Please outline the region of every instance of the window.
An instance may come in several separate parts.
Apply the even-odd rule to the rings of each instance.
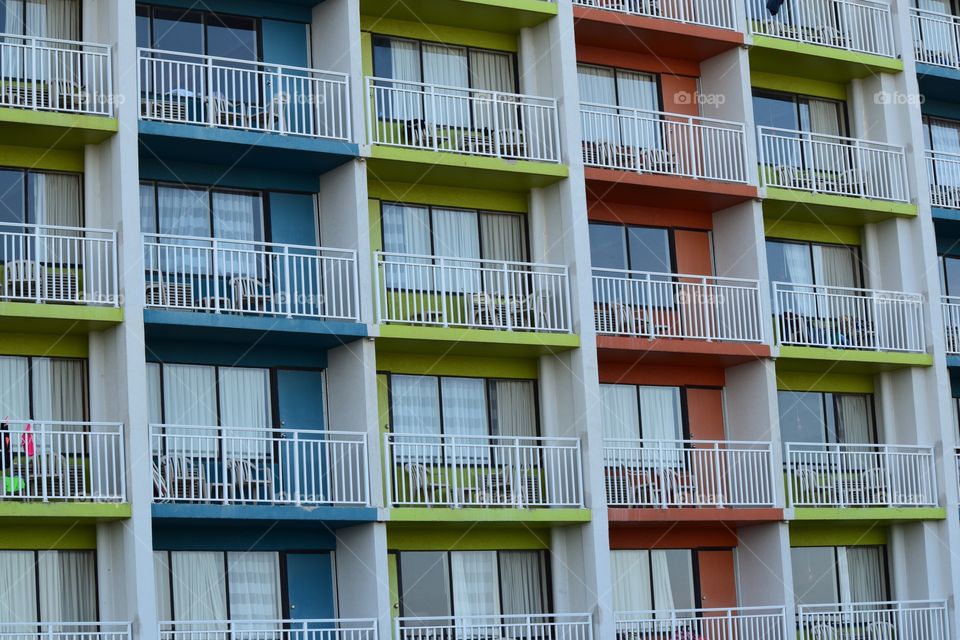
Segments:
[[[862,286],[860,253],[858,248],[853,246],[768,240],[766,244],[769,271],[771,283],[778,282],[802,285],[819,285],[837,287],[857,288]],[[808,291],[803,286],[800,291]]]
[[[656,611],[656,617],[670,618],[672,610],[695,608],[695,587],[694,552],[687,549],[665,550],[611,550],[611,558],[614,586],[614,611],[619,612]]]
[[[960,154],[960,122],[952,120],[923,116],[923,125],[926,150]]]
[[[614,440],[634,440],[640,438],[650,440],[679,440],[683,438],[683,422],[681,406],[681,391],[679,387],[640,386],[617,384],[600,384],[602,410],[601,419],[604,438]]]
[[[916,0],[916,7],[924,11],[927,11],[941,13],[949,15],[956,15],[959,13],[956,0]]]
[[[812,392],[778,391],[778,398],[781,438],[784,443],[809,443],[874,444],[877,440],[874,419],[874,407],[873,396],[869,394],[827,393]]]
[[[412,40],[375,36],[373,40],[374,56],[374,76],[413,83],[421,82],[455,88],[469,88],[480,90],[513,93],[517,91],[515,68],[517,63],[512,53],[455,46]]]
[[[194,11],[137,5],[137,46],[186,53],[202,54],[237,60],[259,60],[259,27],[257,19]]]
[[[755,120],[758,126],[834,136],[846,136],[846,121],[845,104],[842,102],[792,94],[757,92],[753,98]]]
[[[581,102],[652,111],[659,110],[657,77],[652,74],[608,67],[578,64],[578,80]]]
[[[87,419],[87,386],[86,363],[81,360],[54,358],[0,356],[0,415],[7,416],[12,420],[35,420],[69,422],[81,422]]]
[[[955,296],[960,296],[960,257],[948,256],[941,256],[941,287],[944,295]]]
[[[589,227],[592,262],[595,269],[627,270],[640,272],[669,273],[673,272],[670,230],[662,228],[618,225],[597,223],[591,223]]]
[[[80,41],[80,0],[0,0],[0,32],[10,34]],[[12,60],[5,56],[3,61],[4,77],[9,78],[6,72]]]
[[[0,602],[0,634],[12,634],[23,633],[23,628],[14,626],[18,623],[49,622],[94,622],[98,621],[97,600],[96,560],[94,551],[5,551],[0,551],[0,584],[7,585],[6,592]],[[81,629],[59,624],[54,628],[63,633],[84,633]]]
[[[409,618],[451,617],[465,618],[536,615],[548,611],[548,581],[545,554],[539,551],[476,551],[424,552],[398,552],[398,576],[401,616]],[[443,620],[427,620],[415,624],[450,624]]]
[[[853,546],[847,547],[796,547],[791,549],[794,597],[796,604],[841,604],[883,602],[889,600],[889,589],[887,577],[886,550],[884,546]]]
[[[199,365],[147,363],[149,423],[157,425],[163,424],[166,436],[179,436],[178,448],[187,448],[191,454],[212,456],[217,454],[219,441],[219,427],[227,427],[235,438],[222,441],[223,455],[233,458],[269,459],[274,448],[269,440],[272,421],[271,413],[270,370],[260,368],[222,367]]]
[[[30,224],[79,227],[83,226],[81,208],[81,176],[76,174],[68,174],[7,169],[0,169],[0,221],[3,225],[0,230],[8,229],[7,225],[13,225],[13,231],[25,231],[20,225]]]
[[[264,623],[281,619],[280,553],[276,552],[154,551],[154,561],[158,617],[163,621],[233,621],[235,631],[249,631],[249,638],[263,638],[252,633],[256,630],[263,631]],[[255,625],[244,621],[258,621]],[[247,635],[240,633],[238,637],[243,638]]]

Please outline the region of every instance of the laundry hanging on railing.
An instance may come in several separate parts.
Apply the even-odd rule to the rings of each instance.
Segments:
[[[772,15],[776,16],[781,8],[784,4],[786,0],[767,0],[766,7],[771,14]]]

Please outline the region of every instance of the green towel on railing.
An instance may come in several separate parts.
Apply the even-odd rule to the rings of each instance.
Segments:
[[[25,482],[19,477],[4,476],[4,485],[7,493],[12,493],[22,491],[25,486]]]

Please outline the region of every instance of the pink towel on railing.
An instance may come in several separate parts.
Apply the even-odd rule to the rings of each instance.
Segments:
[[[27,456],[31,457],[35,455],[35,451],[34,440],[32,432],[32,428],[30,424],[26,424],[25,432],[21,437],[21,444]]]

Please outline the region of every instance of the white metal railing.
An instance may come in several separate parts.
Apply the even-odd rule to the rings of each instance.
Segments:
[[[384,452],[389,501],[392,506],[507,507],[523,508],[559,507],[576,508],[584,506],[581,450],[579,438],[563,438],[386,433],[384,437]]]
[[[110,230],[44,225],[0,223],[0,256],[2,272],[0,299],[19,301],[119,306],[116,232]]]
[[[764,186],[829,194],[898,202],[911,202],[907,179],[905,150],[902,146],[853,138],[758,126],[760,174]]]
[[[629,639],[640,638],[651,640],[678,640],[686,638],[700,640],[786,640],[784,607],[767,606],[763,607],[670,610],[619,612],[615,613],[617,638]]]
[[[398,617],[394,619],[394,637],[398,640],[431,640],[445,638],[514,638],[527,640],[540,639],[571,640],[593,640],[591,614],[579,614],[482,615],[476,616],[431,617]]]
[[[378,636],[376,619],[289,619],[287,620],[232,620],[210,621],[161,621],[158,626],[158,640],[275,640],[279,638],[286,640],[377,640]]]
[[[734,0],[573,0],[573,5],[602,9],[635,15],[663,19],[678,22],[738,31],[735,5]]]
[[[797,625],[804,637],[845,637],[851,635],[879,640],[948,640],[951,636],[946,604],[943,600],[925,601],[900,601],[810,605],[797,605]]]
[[[0,640],[128,640],[132,638],[131,623],[105,622],[76,622],[72,621],[31,623],[21,622],[5,622],[0,622]]]
[[[126,502],[126,476],[123,428],[121,424],[38,420],[34,421],[6,420],[7,428],[0,427],[0,487],[0,500],[53,501],[71,501]]]
[[[154,501],[236,504],[333,505],[370,506],[366,435],[362,433],[331,431],[153,424],[150,428],[151,450],[153,455]]]
[[[582,102],[580,109],[583,139],[582,143],[584,162],[587,166],[728,182],[746,183],[748,179],[744,125],[740,123],[685,115]]]
[[[867,506],[910,507],[938,506],[938,495],[933,447],[910,445],[812,443],[785,443],[789,504],[799,507],[823,506],[830,507],[863,507]]]
[[[397,80],[388,78],[366,77],[368,129],[371,143],[375,144],[513,159],[549,162],[560,162],[561,158],[557,104],[554,99],[518,94]]]
[[[768,442],[685,440],[624,439],[604,439],[604,462],[608,505],[622,507],[775,507],[772,445]]]
[[[915,53],[917,62],[956,69],[960,67],[960,17],[943,13],[910,7],[910,12]]]
[[[674,274],[605,269],[593,269],[593,289],[596,329],[601,334],[656,338],[683,338],[713,341],[763,342],[763,331],[759,282],[755,280],[681,274]]]
[[[919,353],[926,352],[926,338],[924,326],[923,299],[922,295],[899,292],[832,286],[773,282],[774,306],[778,343],[782,345]]]
[[[567,266],[522,262],[457,258],[412,254],[375,252],[375,281],[377,322],[383,323],[567,333],[572,332],[572,317],[568,270]]]
[[[766,0],[746,0],[748,24],[753,35],[761,35],[875,55],[893,57],[897,55],[893,30],[893,21],[889,2],[884,0],[820,0],[816,2],[785,2],[775,17],[766,7]]]
[[[356,251],[307,246],[158,234],[143,234],[147,307],[213,312],[226,312],[307,317],[349,321],[359,321]]]
[[[91,115],[112,116],[114,112],[114,102],[112,82],[111,46],[68,40],[0,33],[0,106]]]
[[[960,154],[926,150],[925,155],[927,170],[927,176],[930,186],[931,205],[937,207],[960,209]]]
[[[941,296],[941,305],[942,319],[944,328],[945,348],[947,353],[951,355],[960,355],[960,297],[952,296]]]
[[[138,72],[141,119],[348,141],[352,140],[349,100],[349,76],[341,73],[254,61],[140,48],[138,52]]]

